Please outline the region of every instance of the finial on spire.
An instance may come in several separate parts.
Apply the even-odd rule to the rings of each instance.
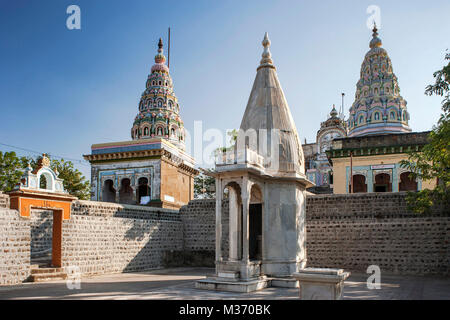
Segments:
[[[260,62],[260,67],[265,66],[269,66],[274,67],[273,64],[271,57],[270,49],[269,48],[271,43],[267,32],[265,32],[264,38],[262,42],[262,44],[264,48],[262,55],[262,58]]]
[[[374,34],[377,33],[378,30],[376,26],[376,22],[374,20],[374,26],[372,30]]]
[[[166,58],[163,53],[163,45],[162,38],[159,38],[158,47],[158,52],[155,57],[155,63],[160,64],[164,64],[164,63],[166,60]],[[153,67],[152,68],[153,70]]]
[[[378,30],[376,26],[376,24],[374,21],[374,26],[372,30],[373,32],[372,36],[373,38],[370,42],[369,46],[372,50],[372,48],[381,47],[382,43],[381,39],[379,38],[378,37]]]

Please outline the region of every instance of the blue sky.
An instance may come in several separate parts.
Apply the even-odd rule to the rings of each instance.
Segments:
[[[167,27],[171,27],[171,73],[186,128],[192,132],[194,120],[203,120],[203,129],[216,128],[223,130],[239,127],[247,102],[262,52],[261,41],[265,31],[270,33],[272,57],[301,138],[312,142],[320,125],[333,105],[341,106],[341,92],[346,92],[345,115],[352,103],[363,57],[368,50],[371,33],[366,26],[368,5],[377,5],[381,10],[380,37],[393,62],[394,71],[398,78],[402,96],[407,100],[413,131],[429,131],[440,115],[440,97],[424,96],[424,87],[433,81],[432,73],[443,66],[445,50],[450,47],[450,1],[263,1],[140,1],[62,0],[46,1],[0,0],[0,143],[81,160],[83,154],[88,154],[93,143],[129,140],[132,122],[138,110],[138,103],[156,52],[158,38],[162,37],[167,43]],[[81,30],[67,30],[66,25],[66,7],[76,3],[81,9]],[[89,178],[91,169],[88,164],[75,162],[76,166]],[[1,151],[15,150],[0,144]],[[28,153],[15,149],[20,155]]]

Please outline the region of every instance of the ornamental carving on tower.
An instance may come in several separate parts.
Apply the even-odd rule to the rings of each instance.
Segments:
[[[135,118],[131,132],[132,139],[163,138],[169,141],[182,150],[185,150],[185,131],[183,122],[179,116],[180,109],[177,97],[175,96],[172,79],[170,75],[168,66],[165,64],[166,58],[163,53],[163,46],[162,39],[159,39],[158,48],[158,52],[155,58],[155,63],[152,67],[146,83],[146,88],[141,97],[139,104],[139,112]]]

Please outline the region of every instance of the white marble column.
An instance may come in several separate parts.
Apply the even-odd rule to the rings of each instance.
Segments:
[[[242,245],[243,249],[242,256],[242,262],[249,262],[249,203],[250,205],[249,184],[248,177],[244,176],[242,183],[242,203],[243,207],[242,209],[243,221],[242,225],[243,241]]]
[[[229,192],[228,194],[229,198],[229,256],[230,260],[239,260],[239,240],[240,236],[239,229],[239,211],[238,195],[235,189],[231,187],[228,188]]]
[[[223,193],[221,180],[220,179],[216,179],[216,244],[215,242],[216,248],[216,255],[215,260],[218,261],[222,261],[221,245],[222,231],[222,199]]]

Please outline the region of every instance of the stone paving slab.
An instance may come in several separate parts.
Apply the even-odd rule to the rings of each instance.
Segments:
[[[202,279],[214,273],[214,269],[204,268],[174,268],[157,270],[147,272],[115,274],[86,277],[81,280],[81,289],[68,289],[65,281],[58,281],[43,283],[25,283],[20,285],[0,287],[0,300],[11,299],[31,299],[35,300],[54,299],[83,299],[87,300],[100,299],[129,300],[127,299],[152,299],[177,300],[182,299],[199,300],[216,299],[251,299],[263,300],[268,299],[279,300],[298,299],[298,289],[290,288],[268,288],[260,291],[248,293],[218,292],[195,289],[194,284],[195,280]],[[450,277],[446,277],[382,275],[381,290],[369,290],[366,284],[367,274],[352,274],[345,283],[343,299],[358,300],[412,300],[435,299],[450,300]]]

